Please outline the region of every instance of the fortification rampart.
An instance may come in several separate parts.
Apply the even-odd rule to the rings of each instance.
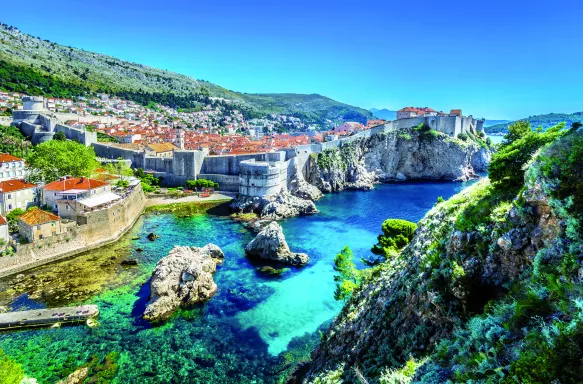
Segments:
[[[239,178],[239,193],[246,196],[265,196],[274,195],[279,193],[287,188],[287,172],[289,162],[282,161],[278,162],[256,161],[254,158],[240,163]]]
[[[104,209],[88,213],[77,221],[82,221],[83,225],[73,225],[74,222],[64,223],[68,230],[61,234],[27,244],[17,244],[17,253],[13,256],[0,258],[0,278],[61,259],[67,258],[114,242],[130,229],[138,219],[145,206],[145,198],[141,186],[137,185],[124,199]]]

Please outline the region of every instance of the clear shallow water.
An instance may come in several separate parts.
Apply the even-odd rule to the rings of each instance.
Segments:
[[[390,217],[418,221],[432,207],[438,196],[449,197],[466,186],[459,183],[417,182],[411,183],[379,185],[372,191],[346,191],[325,196],[317,205],[320,213],[313,216],[289,219],[281,223],[292,251],[309,253],[311,261],[307,267],[292,270],[280,277],[266,277],[255,271],[258,265],[245,258],[243,249],[253,236],[243,225],[227,218],[204,215],[182,218],[171,215],[149,215],[120,243],[70,261],[40,268],[27,274],[26,280],[43,281],[57,275],[57,281],[46,282],[41,288],[19,287],[6,282],[0,288],[18,297],[12,304],[13,310],[80,303],[97,303],[101,311],[99,328],[71,327],[0,334],[0,347],[12,358],[22,364],[27,374],[43,383],[53,383],[95,357],[101,361],[112,352],[118,367],[113,381],[121,383],[140,382],[225,382],[280,382],[280,376],[299,358],[304,357],[318,340],[317,329],[332,319],[342,306],[333,299],[333,258],[345,245],[349,245],[358,259],[368,253],[380,232],[381,222]],[[140,318],[149,294],[147,282],[156,262],[175,245],[202,246],[210,242],[217,244],[226,253],[225,262],[213,276],[221,291],[205,305],[180,312],[163,326],[153,328]],[[122,268],[118,262],[129,256],[138,258],[141,264],[136,268]],[[153,231],[161,237],[154,242],[147,241],[144,236]],[[138,240],[129,240],[136,233],[142,237]]]

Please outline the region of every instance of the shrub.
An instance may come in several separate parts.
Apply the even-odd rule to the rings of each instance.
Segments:
[[[123,188],[127,188],[129,185],[129,181],[125,180],[118,180],[116,184],[117,187]]]
[[[457,138],[463,141],[467,141],[469,139],[467,134],[462,132],[457,135]]]
[[[186,183],[186,187],[191,190],[197,190],[205,188],[213,188],[217,189],[219,188],[219,184],[210,180],[202,179],[198,179],[196,180],[187,180]]]
[[[383,222],[382,227],[383,234],[378,236],[378,243],[374,245],[371,251],[373,254],[381,257],[371,257],[361,260],[368,265],[375,265],[383,261],[388,257],[394,256],[401,249],[407,245],[412,240],[414,233],[417,228],[416,224],[405,220],[397,219],[388,219]]]
[[[530,129],[530,124],[526,122],[519,122],[509,126],[509,134],[505,136],[506,140],[499,151],[493,156],[488,168],[489,177],[498,190],[504,189],[513,190],[519,189],[522,185],[524,180],[525,165],[530,161],[535,153],[545,145],[554,141],[565,133],[563,129],[566,124],[562,123],[549,129],[545,132],[538,130],[534,132]],[[528,126],[528,132],[524,129]]]
[[[336,289],[333,297],[337,300],[347,300],[351,296],[353,291],[361,284],[361,277],[359,272],[356,268],[353,260],[354,256],[351,250],[348,246],[345,246],[340,253],[337,254],[334,259],[334,269],[339,274],[334,276],[334,280],[336,283]]]
[[[18,217],[25,213],[24,209],[19,208],[15,208],[6,215],[6,219],[8,223],[10,233],[11,232],[18,232]]]

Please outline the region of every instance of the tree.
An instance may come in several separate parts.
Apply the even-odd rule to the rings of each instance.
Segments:
[[[114,162],[107,163],[104,167],[110,174],[119,176],[122,181],[126,177],[133,176],[134,172],[129,165],[123,158],[120,157]]]
[[[89,176],[99,165],[92,147],[88,147],[70,140],[64,141],[52,140],[33,147],[26,157],[26,161],[31,172],[29,177],[31,181],[36,182],[43,181],[47,183],[56,180],[62,176],[69,175],[74,177]]]
[[[15,208],[6,215],[6,219],[8,224],[9,230],[12,233],[18,232],[18,220],[19,216],[20,216],[26,212],[23,209],[19,208]]]
[[[502,142],[502,147],[509,145],[515,141],[520,139],[528,134],[532,132],[532,128],[530,122],[526,121],[518,121],[508,126],[508,133],[504,137],[504,142]]]
[[[572,131],[576,131],[580,128],[583,127],[583,123],[576,121],[571,124],[571,129]]]
[[[391,257],[395,255],[411,241],[417,226],[415,223],[399,219],[388,219],[383,222],[382,227],[383,234],[378,236],[378,243],[374,245],[371,251],[376,257],[363,258],[362,261],[368,265],[375,265],[386,260],[387,257]]]
[[[55,133],[53,137],[53,140],[63,141],[67,140],[66,135],[61,131],[59,131]]]
[[[353,261],[354,257],[353,253],[349,247],[345,246],[340,253],[337,254],[334,259],[334,269],[339,274],[334,276],[334,280],[336,283],[336,289],[334,293],[334,298],[337,300],[347,300],[352,294],[355,289],[360,286],[361,280],[361,276]]]
[[[531,128],[529,123],[515,127],[521,121],[512,125],[513,129],[509,131],[509,135],[505,136],[506,141],[497,153],[493,155],[492,160],[488,167],[488,171],[489,177],[495,188],[499,190],[510,190],[519,189],[523,184],[524,180],[525,166],[539,149],[552,142],[566,133],[564,129],[566,123],[562,123],[550,128],[545,133],[540,130],[534,131],[529,129],[527,133],[525,126]]]
[[[197,190],[201,188],[214,188],[218,189],[219,188],[219,184],[210,180],[202,179],[198,179],[196,180],[187,180],[186,183],[186,187],[191,190]]]

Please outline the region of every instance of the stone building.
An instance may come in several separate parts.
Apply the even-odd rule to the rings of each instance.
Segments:
[[[173,152],[179,149],[174,144],[167,142],[163,143],[158,143],[148,144],[145,148],[145,152],[147,156],[162,157],[170,158],[173,156]]]
[[[44,211],[36,207],[34,207],[19,217],[18,221],[19,233],[29,242],[33,242],[37,240],[45,239],[57,235],[61,233],[61,218],[58,216],[46,211]]]
[[[28,183],[23,180],[15,179],[9,180],[0,181],[0,214],[5,215],[14,209],[18,208],[25,209],[38,204],[37,191],[37,185],[32,183]]]
[[[3,181],[11,179],[26,179],[28,175],[28,169],[25,164],[24,159],[11,155],[7,153],[0,153],[0,181]]]
[[[65,176],[51,183],[47,184],[41,189],[42,195],[41,199],[43,206],[51,207],[52,211],[59,214],[60,217],[75,220],[79,214],[100,204],[105,204],[120,198],[121,197],[111,192],[111,186],[106,182],[85,177],[75,178]]]

